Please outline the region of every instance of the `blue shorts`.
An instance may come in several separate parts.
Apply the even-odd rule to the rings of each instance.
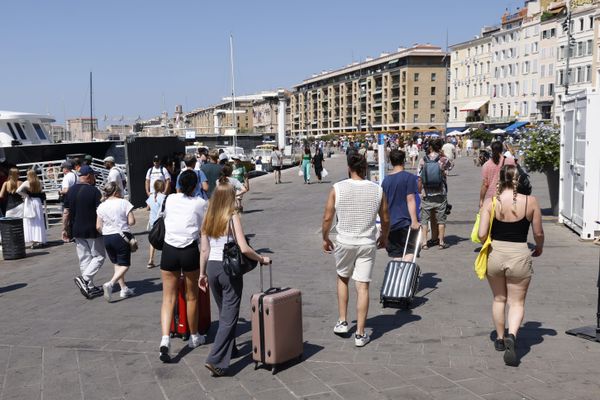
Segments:
[[[120,266],[129,267],[131,264],[131,251],[129,243],[119,234],[113,234],[109,235],[103,235],[104,243],[106,250],[108,256],[112,263]],[[127,236],[132,235],[127,232],[123,233]]]

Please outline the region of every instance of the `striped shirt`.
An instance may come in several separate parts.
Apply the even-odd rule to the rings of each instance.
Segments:
[[[347,179],[334,184],[335,196],[335,203],[337,222],[336,228],[338,233],[337,240],[340,244],[351,245],[371,245],[376,243],[377,228],[376,227],[376,220],[382,199],[382,188],[370,181],[366,180],[359,180]]]

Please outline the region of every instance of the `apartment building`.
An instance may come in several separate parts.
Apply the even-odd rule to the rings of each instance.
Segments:
[[[568,45],[568,33],[561,21],[558,38],[557,84],[555,94],[556,121],[559,122],[562,99],[566,92],[572,93],[584,90],[592,85],[593,74],[592,69],[595,33],[594,25],[600,6],[600,0],[572,0],[570,4],[571,19],[570,28],[572,37],[571,46]],[[569,66],[567,71],[567,57]],[[568,58],[567,51],[571,52]]]
[[[430,45],[416,45],[408,49],[401,48],[392,54],[384,53],[377,58],[355,63],[334,71],[327,71],[312,77],[293,87],[290,102],[291,135],[298,137],[323,134],[348,133],[359,131],[372,131],[443,130],[446,122],[447,77],[448,56],[441,48]]]
[[[541,16],[540,26],[539,55],[539,87],[537,105],[537,111],[539,119],[544,120],[554,120],[554,97],[556,81],[557,41],[558,32],[561,29],[560,24],[564,15],[565,7],[563,2],[563,5],[547,11]]]
[[[466,124],[479,124],[487,119],[491,92],[492,60],[492,34],[500,28],[494,27],[487,27],[482,29],[480,36],[473,40],[457,44],[451,47],[450,83],[450,112],[448,124],[448,129],[464,129]]]
[[[71,118],[66,121],[66,129],[70,134],[71,140],[76,141],[92,141],[92,126],[93,128],[94,134],[98,132],[98,118]]]
[[[595,17],[595,31],[593,63],[593,70],[596,71],[594,75],[592,85],[598,90],[600,90],[600,13],[597,13]]]
[[[234,114],[231,101],[224,101],[224,102],[208,107],[194,110],[186,114],[184,118],[187,122],[186,129],[193,130],[198,134],[225,134],[235,127],[233,118]],[[237,133],[248,133],[253,132],[253,101],[249,100],[235,100],[235,124]]]

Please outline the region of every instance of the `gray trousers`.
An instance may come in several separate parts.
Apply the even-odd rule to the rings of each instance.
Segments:
[[[219,310],[219,323],[218,330],[208,356],[207,362],[221,369],[228,369],[233,351],[235,345],[236,331],[243,288],[243,277],[231,278],[223,271],[222,262],[216,261],[209,261],[207,267],[207,274],[210,288]]]
[[[84,279],[89,282],[89,286],[93,286],[93,279],[95,275],[102,266],[105,259],[105,249],[102,236],[94,239],[75,238],[76,248],[79,261],[81,274]]]

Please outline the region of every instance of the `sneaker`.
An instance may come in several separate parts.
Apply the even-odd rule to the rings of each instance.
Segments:
[[[74,278],[74,281],[76,285],[79,289],[82,295],[87,298],[89,299],[90,297],[89,289],[88,288],[88,284],[82,276],[78,276]]]
[[[209,363],[206,363],[205,366],[211,373],[212,376],[215,377],[220,377],[225,376],[226,372],[225,370],[215,366]]]
[[[171,358],[169,353],[170,349],[170,342],[169,337],[163,337],[160,344],[159,351],[159,358],[163,363],[167,363],[170,362]]]
[[[338,321],[335,326],[333,330],[335,334],[343,334],[348,333],[349,329],[349,327],[347,321]]]
[[[88,289],[89,297],[88,296],[89,299],[101,296],[103,295],[103,288],[99,286],[94,286]]]
[[[518,361],[516,351],[516,339],[513,334],[509,334],[504,340],[504,345],[505,343],[506,349],[504,355],[504,361],[506,365],[511,366],[518,366]]]
[[[363,347],[364,346],[370,342],[370,338],[368,334],[362,334],[364,335],[355,334],[355,346],[359,347]]]
[[[103,288],[103,292],[104,298],[108,301],[106,302],[111,302],[112,298],[113,285],[111,282],[107,282],[102,286]]]
[[[206,336],[204,335],[196,334],[192,334],[188,343],[188,347],[192,349],[200,346],[206,343]]]
[[[504,341],[504,339],[497,339],[496,341],[495,339],[494,346],[496,351],[505,351],[506,349]]]
[[[120,298],[126,298],[130,297],[134,295],[134,290],[128,287],[124,287],[126,288],[120,290]]]

